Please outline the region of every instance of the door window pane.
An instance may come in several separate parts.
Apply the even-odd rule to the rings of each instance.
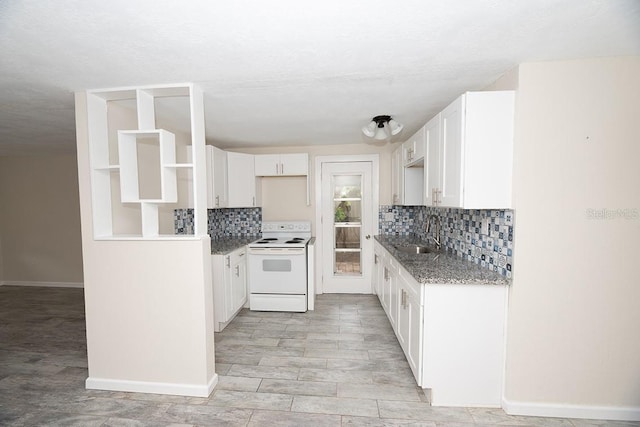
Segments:
[[[331,178],[334,197],[334,250],[335,254],[334,265],[334,275],[362,275],[361,257],[362,245],[361,233],[362,201],[362,175],[335,175]]]
[[[362,273],[361,266],[361,251],[355,252],[335,252],[335,274],[340,275],[359,275]]]
[[[334,175],[334,198],[337,199],[352,198],[356,198],[360,199],[362,197],[361,188],[362,188],[361,181],[361,175]]]
[[[361,223],[361,207],[362,205],[361,200],[334,200],[334,220],[336,223],[347,222],[352,222]]]
[[[360,249],[361,241],[361,228],[358,224],[358,226],[342,227],[335,227],[335,248],[339,249],[343,249],[347,248],[352,249]]]

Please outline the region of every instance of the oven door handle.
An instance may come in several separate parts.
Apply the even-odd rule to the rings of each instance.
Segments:
[[[249,248],[247,252],[251,255],[276,256],[285,256],[306,255],[306,248]]]

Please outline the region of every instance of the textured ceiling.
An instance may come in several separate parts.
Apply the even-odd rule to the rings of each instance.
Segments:
[[[330,0],[312,2],[299,0],[266,1],[160,0],[1,0],[0,5],[0,155],[74,150],[75,140],[73,92],[88,89],[194,81],[204,89],[208,141],[223,148],[268,145],[341,144],[363,142],[361,127],[377,114],[390,114],[407,126],[399,138],[406,137],[463,91],[482,89],[517,64],[532,61],[640,54],[640,0],[408,0],[403,2]]]

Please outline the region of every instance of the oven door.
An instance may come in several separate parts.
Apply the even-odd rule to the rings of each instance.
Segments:
[[[249,274],[249,289],[252,294],[306,294],[307,282],[306,255],[306,248],[262,248],[249,248],[248,252]]]

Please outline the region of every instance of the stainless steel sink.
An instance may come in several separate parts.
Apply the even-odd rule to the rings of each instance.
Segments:
[[[438,252],[437,250],[426,246],[414,245],[409,245],[405,246],[395,246],[395,248],[399,251],[406,253],[413,254],[419,254],[434,253]]]

